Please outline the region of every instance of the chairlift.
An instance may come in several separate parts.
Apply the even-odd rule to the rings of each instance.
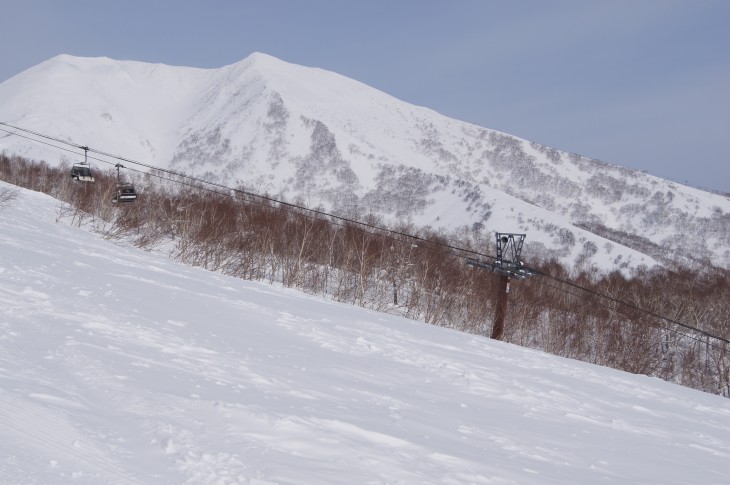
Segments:
[[[79,147],[84,149],[85,157],[84,162],[80,162],[74,163],[71,169],[71,176],[73,180],[84,182],[94,182],[95,180],[92,174],[90,166],[87,155],[89,147],[85,146]]]
[[[135,190],[133,185],[129,183],[122,183],[117,185],[115,194],[112,199],[112,203],[126,203],[133,202],[137,199],[137,194]]]
[[[129,203],[134,202],[137,198],[137,194],[134,187],[131,183],[122,182],[120,175],[120,168],[124,168],[124,166],[120,164],[116,164],[117,172],[117,183],[115,193],[112,199],[112,203]]]

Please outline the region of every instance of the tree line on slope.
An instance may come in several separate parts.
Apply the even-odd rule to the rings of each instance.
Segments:
[[[113,170],[95,172],[96,183],[73,182],[68,166],[52,167],[47,164],[4,154],[0,156],[0,179],[15,185],[46,193],[67,203],[58,213],[78,226],[87,225],[108,238],[123,238],[143,249],[165,250],[176,260],[240,278],[279,284],[342,302],[475,334],[489,335],[494,314],[498,275],[466,265],[456,247],[490,253],[493,234],[465,229],[448,233],[398,223],[381,232],[388,225],[373,216],[364,221],[371,227],[320,217],[294,206],[232,192],[224,194],[188,185],[182,180],[164,180],[152,173],[133,177],[141,196],[136,203],[117,206],[111,203],[117,180]],[[730,365],[727,343],[666,323],[658,314],[728,340],[730,336],[730,271],[712,267],[641,270],[629,278],[616,271],[606,275],[572,270],[554,260],[530,261],[526,254],[527,264],[552,277],[534,277],[512,285],[504,341],[630,372],[653,376],[693,388],[730,397]]]

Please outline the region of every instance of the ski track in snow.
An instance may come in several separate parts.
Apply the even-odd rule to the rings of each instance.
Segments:
[[[291,291],[186,267],[56,221],[56,200],[24,190],[12,206],[0,211],[0,484],[111,484],[476,483],[600,483],[725,484],[730,467],[730,401],[646,377],[630,375],[404,319],[343,305]]]

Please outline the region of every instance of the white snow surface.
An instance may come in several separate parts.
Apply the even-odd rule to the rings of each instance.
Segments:
[[[730,400],[660,381],[561,358],[480,337],[345,305],[273,286],[241,280],[185,266],[122,242],[105,240],[58,217],[59,202],[41,194],[20,189],[18,199],[0,211],[0,484],[430,484],[726,484],[730,473]]]

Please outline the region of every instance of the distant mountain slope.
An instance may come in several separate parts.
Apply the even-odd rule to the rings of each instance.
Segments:
[[[363,84],[328,71],[290,64],[257,52],[237,64],[209,70],[97,58],[55,57],[0,84],[0,120],[165,168],[171,168],[214,181],[243,187],[357,217],[369,212],[422,225],[450,228],[465,226],[475,230],[528,233],[525,259],[538,255],[610,269],[703,259],[730,268],[730,200],[726,197],[682,186],[656,177],[539,145],[507,134],[448,118],[431,110],[408,104]],[[57,163],[70,157],[19,137],[0,137],[0,149]]]

